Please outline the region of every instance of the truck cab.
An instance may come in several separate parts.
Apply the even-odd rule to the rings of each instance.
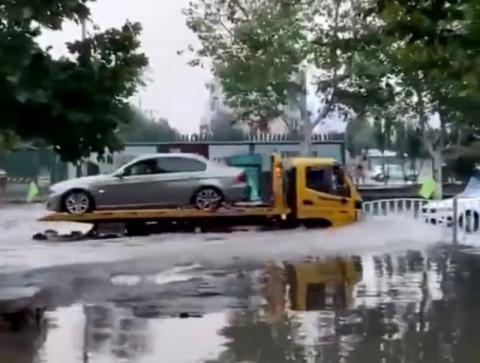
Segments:
[[[325,158],[293,158],[283,162],[286,202],[291,211],[291,218],[306,224],[321,225],[325,227],[335,227],[347,225],[358,220],[362,202],[360,194],[342,166],[333,159]]]

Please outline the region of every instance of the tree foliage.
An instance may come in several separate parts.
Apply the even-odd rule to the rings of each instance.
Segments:
[[[202,47],[197,53],[198,58],[193,60],[193,64],[199,63],[202,57],[208,57],[211,62],[214,74],[220,78],[228,104],[234,109],[239,111],[239,116],[245,120],[255,119],[259,123],[265,122],[281,113],[281,106],[287,103],[287,90],[294,85],[291,74],[295,74],[306,55],[303,48],[306,40],[298,20],[298,11],[296,7],[285,6],[284,2],[261,1],[256,3],[215,0],[201,0],[193,3],[187,12],[189,26],[199,37]]]
[[[261,123],[276,115],[282,114],[290,102],[297,106],[305,126],[315,126],[315,122],[334,112],[342,112],[352,120],[349,131],[356,129],[361,134],[366,132],[359,126],[359,120],[376,120],[376,143],[383,149],[393,142],[390,133],[398,131],[396,125],[409,125],[396,135],[406,137],[401,146],[396,140],[397,146],[419,156],[419,150],[427,150],[435,165],[435,178],[442,180],[443,151],[466,139],[471,130],[478,130],[480,91],[480,8],[477,0],[366,0],[295,0],[194,0],[187,12],[189,25],[198,36],[202,45],[193,63],[198,64],[202,58],[208,58],[216,75],[221,79],[229,104],[245,112],[247,118],[255,117]],[[322,107],[310,114],[306,106],[305,75],[310,66],[316,70],[315,87]]]
[[[20,141],[16,135],[11,132],[4,132],[0,133],[0,158],[1,158],[9,152],[10,152],[16,148]]]
[[[121,141],[126,143],[129,142],[163,142],[176,140],[178,136],[178,131],[170,126],[170,125],[166,119],[160,118],[156,120],[148,117],[138,109],[134,109],[132,119],[128,123],[121,126],[119,130],[118,136]]]
[[[54,59],[50,53],[39,46],[38,39],[43,28],[60,30],[64,21],[68,19],[78,22],[89,16],[88,0],[63,0],[33,1],[21,0],[17,1],[4,1],[0,7],[0,89],[0,105],[2,112],[0,131],[13,133],[25,140],[40,138],[46,141],[65,160],[74,161],[93,152],[103,154],[107,148],[112,151],[120,148],[121,144],[115,133],[116,129],[132,117],[128,100],[136,90],[147,62],[146,56],[139,51],[140,45],[138,38],[142,27],[136,23],[128,23],[118,29],[108,29],[82,41],[76,41],[68,44],[69,57]]]
[[[365,98],[376,96],[373,88],[361,94],[354,93],[348,86],[352,69],[357,63],[353,46],[364,31],[361,18],[355,16],[356,7],[361,6],[350,0],[325,0],[317,1],[305,0],[291,1],[263,0],[259,1],[241,0],[193,0],[187,12],[189,26],[199,37],[202,45],[191,64],[198,64],[207,57],[215,74],[221,80],[228,104],[240,112],[240,118],[254,122],[264,127],[269,120],[284,114],[287,109],[296,108],[299,118],[302,122],[305,135],[309,138],[314,128],[327,117],[333,114],[346,113],[358,108]],[[321,101],[318,109],[309,109],[307,102],[307,87],[311,82],[314,95]]]
[[[237,121],[233,113],[226,110],[219,109],[213,116],[210,123],[213,140],[218,141],[235,141],[244,140],[245,136],[242,130],[238,126]]]
[[[451,147],[455,139],[450,136],[451,132],[465,133],[469,127],[478,122],[478,108],[474,106],[480,99],[480,91],[477,74],[479,55],[478,9],[473,8],[474,3],[470,0],[456,1],[443,0],[433,1],[380,0],[373,3],[372,7],[361,15],[374,30],[368,38],[376,40],[366,43],[366,51],[372,55],[370,62],[375,68],[386,70],[370,81],[362,80],[353,86],[361,93],[369,83],[379,88],[379,93],[385,94],[390,101],[385,105],[388,110],[394,108],[403,122],[413,125],[418,136],[434,162],[434,175],[437,180],[442,180],[443,153],[446,148]],[[375,99],[369,99],[366,105],[369,110],[379,109]],[[439,182],[436,196],[441,197],[441,185]]]
[[[352,157],[358,156],[362,154],[366,151],[377,147],[375,135],[376,131],[370,122],[364,117],[359,116],[353,120],[348,123],[346,130],[345,136],[346,146],[348,151]]]

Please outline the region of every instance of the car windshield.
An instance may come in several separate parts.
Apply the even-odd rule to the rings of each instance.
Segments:
[[[476,172],[470,179],[466,186],[464,191],[460,194],[460,196],[467,197],[480,197],[480,171],[476,171]]]

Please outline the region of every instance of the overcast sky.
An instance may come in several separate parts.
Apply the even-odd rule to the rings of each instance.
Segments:
[[[157,117],[165,117],[174,126],[182,132],[197,132],[208,94],[204,84],[211,78],[208,71],[188,66],[186,57],[178,56],[176,51],[184,49],[190,44],[197,44],[195,35],[185,26],[185,18],[180,11],[188,5],[188,0],[98,0],[92,6],[92,20],[103,29],[121,26],[126,19],[142,23],[144,30],[141,38],[143,49],[150,61],[150,69],[147,75],[150,81],[134,101],[138,106],[140,98],[143,109],[154,111]],[[79,28],[73,24],[65,24],[63,31],[46,34],[42,40],[42,44],[53,46],[53,51],[57,56],[65,53],[65,41],[72,40],[80,37],[81,32]]]

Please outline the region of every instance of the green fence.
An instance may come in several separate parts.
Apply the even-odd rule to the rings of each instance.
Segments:
[[[22,149],[10,153],[0,159],[0,168],[6,171],[9,179],[13,182],[27,182],[30,180],[37,180],[39,176],[50,178],[50,182],[53,183],[66,179],[68,170],[67,164],[60,161],[57,155],[53,152],[49,150],[26,149]]]

